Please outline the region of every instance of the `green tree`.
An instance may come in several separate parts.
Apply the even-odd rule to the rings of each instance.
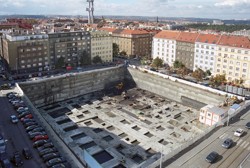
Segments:
[[[210,81],[213,86],[217,86],[221,85],[221,84],[226,82],[225,74],[221,75],[217,74],[215,77],[211,77],[210,80]]]
[[[113,54],[114,58],[116,56],[118,56],[119,52],[119,48],[118,44],[114,43],[113,44]]]
[[[174,61],[173,65],[175,69],[176,67],[176,69],[185,67],[185,65],[181,62],[177,60],[175,61]]]
[[[182,67],[177,70],[177,74],[179,74],[183,77],[187,75],[188,75],[189,71],[189,69],[184,66]]]
[[[152,63],[152,66],[157,68],[158,71],[158,68],[163,66],[163,60],[158,57],[154,59]]]
[[[205,77],[206,73],[201,69],[200,68],[196,69],[192,74],[192,78],[193,77],[198,81],[203,81],[201,80]]]
[[[128,54],[124,51],[123,50],[120,54],[123,56],[126,56]]]
[[[210,70],[207,70],[205,73],[206,76],[211,76],[211,74],[212,74]]]
[[[103,62],[100,56],[96,55],[98,56],[93,57],[92,62],[95,64],[102,63]]]
[[[91,63],[91,59],[89,54],[84,50],[80,57],[80,61],[79,59],[80,63],[81,66],[86,65],[90,65]]]
[[[55,65],[55,66],[56,69],[60,69],[64,67],[65,67],[65,58],[64,57],[60,57],[57,61]]]

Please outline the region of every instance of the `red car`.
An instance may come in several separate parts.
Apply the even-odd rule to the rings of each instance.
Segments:
[[[33,138],[33,142],[40,140],[47,140],[49,138],[48,135],[38,135]]]
[[[29,114],[27,115],[22,118],[21,119],[22,123],[24,119],[32,119],[33,118],[32,114]]]

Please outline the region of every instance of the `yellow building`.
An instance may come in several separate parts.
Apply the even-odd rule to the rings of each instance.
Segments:
[[[112,62],[113,60],[113,55],[112,42],[112,38],[110,34],[108,32],[104,31],[92,31],[91,34],[91,59],[92,59],[96,56],[100,56],[103,62]]]
[[[230,36],[222,35],[218,43],[216,48],[217,50],[217,54],[215,68],[215,75],[218,74],[225,74],[226,76],[227,81],[243,80],[246,87],[250,87],[250,42],[248,38],[243,36]]]

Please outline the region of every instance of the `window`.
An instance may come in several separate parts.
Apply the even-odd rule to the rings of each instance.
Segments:
[[[243,67],[247,67],[247,63],[243,63]]]
[[[207,113],[207,116],[210,117],[211,115],[211,113]]]

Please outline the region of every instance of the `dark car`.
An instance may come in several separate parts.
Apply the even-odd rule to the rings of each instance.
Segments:
[[[50,160],[46,162],[46,166],[48,167],[52,167],[52,166],[57,164],[60,163],[66,162],[66,160],[62,157],[58,157],[60,158],[55,158]]]
[[[57,149],[53,147],[54,148],[46,148],[38,152],[40,156],[42,156],[49,153],[53,153],[57,152]]]
[[[24,112],[18,115],[18,117],[19,119],[27,115],[32,114],[28,111]]]
[[[33,143],[33,147],[36,148],[41,146],[45,144],[46,143],[51,142],[48,140],[39,140]]]
[[[38,125],[30,125],[32,126],[28,126],[26,129],[27,133],[28,132],[36,128],[41,127]]]
[[[55,158],[60,157],[60,154],[58,153],[49,153],[44,155],[43,154],[42,158],[44,162],[48,161]]]
[[[39,132],[44,131],[44,128],[40,126],[38,127],[37,127],[27,133],[35,132]]]
[[[33,138],[33,142],[40,140],[45,140],[49,139],[48,135],[38,135]]]
[[[38,123],[34,122],[25,122],[27,123],[23,123],[23,124],[25,128],[33,125],[38,125]]]
[[[30,139],[33,139],[35,136],[40,135],[46,135],[46,132],[29,132],[28,135]]]
[[[32,157],[31,151],[27,148],[24,148],[22,151],[22,153],[26,160],[27,159],[31,159]]]
[[[50,168],[71,168],[71,165],[67,162],[63,163],[60,163],[53,166]]]
[[[250,129],[250,122],[249,122],[244,126],[249,129]]]
[[[22,120],[20,120],[24,123],[31,122],[35,122],[35,120],[34,119],[26,118]]]
[[[23,162],[19,153],[20,152],[15,152],[11,159],[11,161],[14,165],[18,167],[23,165]]]
[[[214,163],[217,159],[219,155],[217,152],[214,151],[212,152],[206,157],[206,161],[210,163]]]
[[[4,168],[12,168],[12,165],[9,160],[8,157],[7,153],[4,151],[0,151],[0,168],[2,166]]]
[[[53,143],[51,142],[47,143],[46,143],[40,147],[37,148],[38,151],[40,151],[47,148],[51,148],[54,147]]]
[[[229,138],[228,138],[222,143],[222,147],[226,148],[227,149],[231,147],[233,143],[233,140]]]

